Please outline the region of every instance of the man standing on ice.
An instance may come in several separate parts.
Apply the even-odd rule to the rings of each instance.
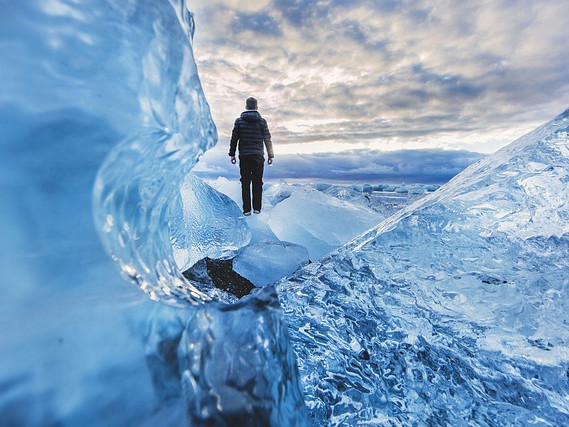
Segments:
[[[270,134],[266,120],[259,113],[256,99],[251,97],[246,100],[246,109],[235,122],[231,137],[229,154],[232,164],[236,163],[235,153],[238,145],[239,153],[239,163],[242,189],[243,211],[245,216],[251,215],[251,183],[252,185],[252,198],[253,212],[259,214],[261,210],[262,190],[262,180],[264,168],[264,147],[266,147],[268,157],[267,164],[272,165],[274,154]]]

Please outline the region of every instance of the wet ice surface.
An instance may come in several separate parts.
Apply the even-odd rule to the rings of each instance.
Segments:
[[[275,282],[291,274],[299,268],[309,262],[309,257],[307,249],[303,246],[288,242],[264,240],[246,247],[235,257],[234,261],[233,268],[237,273],[251,281],[256,287],[262,287]]]
[[[569,383],[567,373],[569,361],[569,262],[569,204],[569,181],[568,112],[466,170],[435,193],[411,205],[343,247],[280,283],[277,287],[298,360],[307,403],[317,423],[352,424],[366,420],[380,425],[445,424],[509,425],[514,424],[566,425],[569,421]]]

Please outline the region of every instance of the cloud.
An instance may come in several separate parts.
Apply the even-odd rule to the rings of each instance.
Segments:
[[[569,102],[569,56],[565,54],[569,5],[565,0],[468,2],[445,0],[349,0],[267,0],[261,3],[214,0],[194,4],[196,21],[195,54],[201,78],[221,140],[227,141],[235,118],[243,108],[244,100],[252,95],[258,98],[260,111],[268,120],[275,140],[280,144],[310,144],[323,140],[345,145],[347,151],[354,144],[366,144],[372,148],[382,146],[441,148],[472,151],[492,152],[564,110]],[[297,127],[299,121],[308,123]]]
[[[244,31],[251,31],[259,35],[265,35],[278,36],[282,35],[282,32],[277,21],[268,14],[266,13],[236,13],[232,26],[232,30],[237,33]]]
[[[276,157],[274,165],[265,167],[265,179],[305,179],[367,182],[372,183],[396,183],[407,182],[440,184],[447,181],[471,164],[485,156],[479,153],[460,150],[442,150],[424,149],[422,150],[401,150],[389,152],[374,150],[352,150],[335,153],[293,154],[280,155]],[[222,176],[236,180],[239,176],[238,166],[230,165],[226,147],[217,147],[202,158],[194,170],[197,175],[206,178],[215,178]]]

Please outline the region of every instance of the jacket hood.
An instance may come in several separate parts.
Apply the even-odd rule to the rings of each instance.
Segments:
[[[240,118],[248,122],[251,122],[258,121],[262,118],[259,112],[255,110],[247,110],[243,112],[242,112]]]

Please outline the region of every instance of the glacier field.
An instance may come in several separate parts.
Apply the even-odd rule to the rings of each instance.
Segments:
[[[569,426],[569,110],[462,172],[441,188],[408,185],[390,186],[271,183],[265,187],[263,214],[245,219],[240,212],[238,183],[221,179],[205,182],[190,172],[201,155],[217,143],[217,133],[198,76],[191,45],[195,21],[185,0],[32,0],[2,3],[0,22],[0,237],[0,426],[121,426],[238,425],[243,426],[376,425],[381,426],[510,425]],[[204,281],[188,279],[184,272],[194,266],[196,278],[206,270],[195,268],[209,258],[231,262],[235,271],[253,283],[250,295],[240,298]],[[262,266],[251,261],[264,257]]]

